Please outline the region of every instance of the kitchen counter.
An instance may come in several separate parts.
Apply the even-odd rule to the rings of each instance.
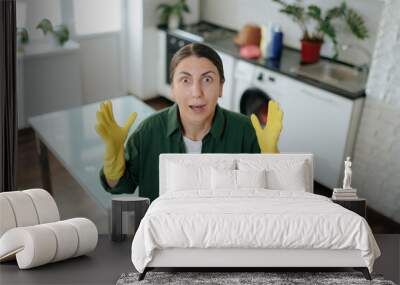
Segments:
[[[300,51],[287,47],[283,48],[282,57],[278,60],[274,60],[262,58],[256,59],[245,59],[240,57],[239,48],[233,41],[233,36],[237,31],[230,30],[226,31],[231,31],[232,37],[228,37],[214,40],[205,40],[202,43],[206,44],[222,52],[229,54],[238,59],[245,61],[290,77],[303,82],[339,95],[353,100],[361,97],[365,97],[365,86],[366,82],[357,81],[349,82],[347,90],[338,86],[346,86],[345,82],[336,81],[336,84],[328,84],[325,82],[318,80],[318,74],[319,70],[314,71],[315,74],[313,78],[305,75],[303,71],[313,66],[320,67],[328,68],[331,66],[350,69],[350,65],[326,58],[321,58],[317,66],[315,64],[309,65],[302,65],[300,62]],[[169,31],[164,28],[158,27],[175,36],[184,37],[182,34],[177,33],[174,31]],[[345,78],[345,74],[341,76]]]

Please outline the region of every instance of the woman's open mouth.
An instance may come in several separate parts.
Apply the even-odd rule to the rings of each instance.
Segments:
[[[193,111],[198,112],[203,112],[206,108],[206,104],[192,104],[194,105],[189,105],[189,106]]]

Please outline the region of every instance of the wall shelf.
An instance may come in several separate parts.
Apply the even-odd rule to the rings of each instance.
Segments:
[[[24,47],[24,58],[26,59],[51,56],[69,53],[74,52],[79,50],[80,44],[74,41],[68,41],[62,46],[51,44],[50,42],[40,41],[35,41],[30,43]]]

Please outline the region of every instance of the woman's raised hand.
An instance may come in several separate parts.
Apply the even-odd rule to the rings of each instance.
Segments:
[[[282,128],[283,113],[276,101],[270,100],[268,106],[267,125],[263,128],[262,128],[256,115],[254,114],[251,115],[251,121],[254,128],[256,132],[257,139],[262,153],[279,153],[278,144],[280,135]]]
[[[118,180],[124,174],[125,168],[124,145],[127,136],[130,128],[137,116],[137,112],[133,112],[129,117],[124,126],[120,127],[115,120],[113,113],[112,104],[111,100],[100,104],[100,110],[96,114],[97,121],[95,127],[97,132],[104,142],[105,143],[104,164],[103,172],[108,180]]]

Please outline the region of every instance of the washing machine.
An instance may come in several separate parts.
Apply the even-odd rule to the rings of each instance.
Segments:
[[[314,179],[321,184],[331,189],[341,184],[343,171],[343,160],[348,156],[352,156],[353,149],[364,98],[353,100],[304,83],[281,74],[259,66],[252,65],[247,62],[239,61],[236,67],[235,77],[234,110],[247,115],[256,114],[262,124],[266,122],[267,104],[270,99],[278,102],[283,112],[283,127],[279,141],[279,152],[313,153],[314,157]]]
[[[268,108],[268,103],[271,99],[276,100],[279,104],[280,100],[279,92],[281,79],[281,75],[277,74],[277,73],[241,60],[237,62],[234,75],[234,88],[233,105],[232,110],[247,115],[255,114],[263,125],[266,123]]]

